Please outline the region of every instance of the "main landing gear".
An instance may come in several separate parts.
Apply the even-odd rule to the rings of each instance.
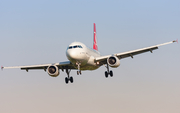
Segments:
[[[113,78],[113,72],[111,71],[109,71],[109,65],[107,63],[107,66],[105,66],[107,69],[107,71],[105,71],[105,77],[107,78],[109,74],[111,78],[112,76]]]
[[[72,84],[73,82],[73,77],[71,76],[69,76],[69,74],[71,70],[70,68],[70,70],[66,69],[66,74],[67,72],[68,77],[65,78],[65,83],[68,84],[69,80]]]

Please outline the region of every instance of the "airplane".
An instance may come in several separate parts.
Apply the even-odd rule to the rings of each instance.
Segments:
[[[51,77],[56,77],[60,74],[60,70],[64,71],[65,70],[67,74],[67,77],[65,77],[65,83],[68,84],[70,80],[71,84],[74,81],[72,76],[70,76],[70,71],[73,70],[77,70],[77,75],[81,75],[82,74],[81,71],[88,70],[95,70],[99,68],[100,66],[104,65],[107,69],[107,71],[105,71],[105,75],[106,79],[110,74],[110,77],[113,77],[113,71],[108,69],[110,68],[108,67],[116,68],[120,66],[120,60],[124,58],[130,57],[132,58],[136,55],[146,52],[151,52],[152,54],[153,50],[155,50],[159,48],[157,47],[177,42],[179,41],[177,40],[171,41],[169,42],[156,45],[139,49],[134,50],[110,55],[102,56],[101,57],[100,52],[98,52],[97,40],[96,35],[96,25],[94,22],[94,38],[93,49],[89,48],[84,44],[80,42],[74,42],[70,44],[67,48],[66,53],[66,55],[69,61],[60,62],[56,63],[45,64],[37,65],[22,66],[4,67],[2,65],[1,69],[8,69],[15,68],[19,68],[22,70],[26,70],[28,73],[28,70],[38,69],[42,69],[48,73]]]

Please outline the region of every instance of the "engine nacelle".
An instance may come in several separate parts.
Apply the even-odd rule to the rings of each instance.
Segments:
[[[52,65],[47,68],[47,73],[52,77],[57,77],[59,74],[59,69],[56,65]]]
[[[107,60],[108,65],[113,68],[117,68],[120,64],[120,60],[115,56],[110,56]]]

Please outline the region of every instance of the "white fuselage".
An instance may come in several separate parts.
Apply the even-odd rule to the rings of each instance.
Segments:
[[[98,68],[99,68],[99,67],[94,60],[95,60],[95,58],[100,56],[100,53],[98,51],[91,49],[87,47],[82,43],[78,42],[74,42],[70,44],[67,49],[66,54],[67,57],[71,62],[74,66],[75,68],[79,68],[77,66],[78,63],[80,63],[80,70],[94,70]]]

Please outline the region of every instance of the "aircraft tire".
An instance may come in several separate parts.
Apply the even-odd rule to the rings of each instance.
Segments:
[[[107,71],[105,71],[105,72],[105,76],[107,79],[108,75]]]
[[[69,80],[66,76],[65,81],[65,83],[68,84]]]
[[[69,77],[71,78],[69,79],[72,84],[73,82],[73,77]]]
[[[79,71],[77,71],[77,75],[79,75]]]
[[[113,77],[113,71],[110,71],[110,76]]]

